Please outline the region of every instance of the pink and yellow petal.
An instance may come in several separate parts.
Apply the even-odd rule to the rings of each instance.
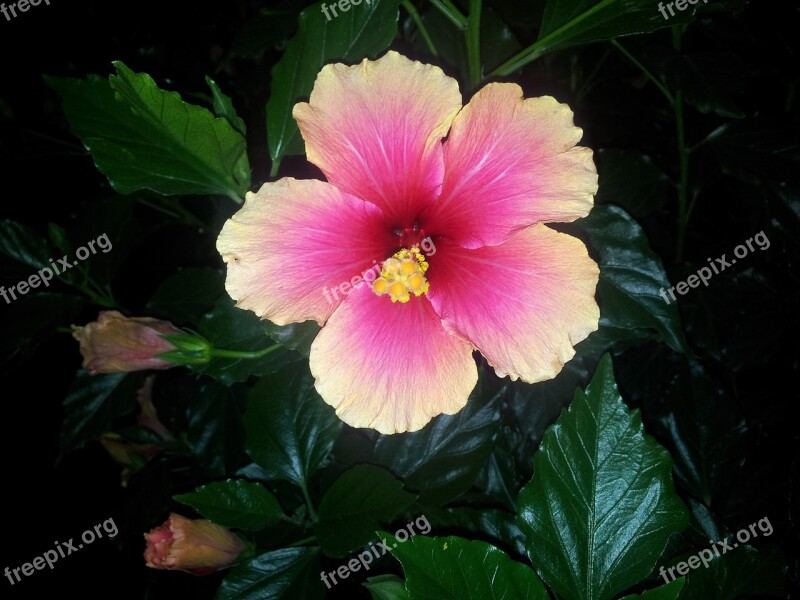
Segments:
[[[410,60],[395,52],[391,51],[376,61],[365,60],[357,66],[326,65],[318,75],[308,103],[298,103],[292,111],[305,141],[308,160],[320,168],[332,184],[349,193],[379,205],[398,226],[411,226],[406,221],[413,218],[424,206],[439,196],[444,172],[441,140],[447,133],[453,118],[462,106],[457,82],[446,75],[437,67]]]
[[[537,222],[567,222],[588,215],[597,189],[597,175],[590,148],[577,146],[583,131],[574,125],[571,110],[551,97],[523,99],[522,89],[516,84],[488,84],[481,89],[455,119],[444,147],[445,175],[441,198],[425,212],[425,228],[447,236],[466,248],[500,244],[515,231]]]
[[[240,308],[251,310],[259,316],[280,325],[308,320],[324,323],[342,300],[336,288],[380,263],[393,249],[396,239],[389,230],[382,212],[375,206],[348,195],[323,181],[286,178],[273,183],[267,183],[256,193],[248,193],[243,207],[226,222],[217,240],[217,248],[227,265],[226,289]]]
[[[599,309],[594,297],[600,271],[580,240],[538,224],[520,232],[501,245],[470,250],[442,242],[429,272],[431,304],[442,319],[445,326],[471,341],[500,375],[533,383],[554,378],[574,355],[574,346],[598,328]]]
[[[365,283],[354,291],[332,316],[312,344],[310,355],[310,368],[316,380],[316,388],[324,400],[336,409],[337,415],[350,426],[373,428],[385,434],[419,430],[438,414],[454,414],[464,406],[477,381],[477,368],[472,355],[473,346],[462,338],[446,331],[425,296],[412,298],[406,303],[392,303],[387,297],[375,295]]]

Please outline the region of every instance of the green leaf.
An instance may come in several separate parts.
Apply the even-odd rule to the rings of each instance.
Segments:
[[[250,171],[244,138],[224,119],[215,117],[205,108],[185,103],[177,93],[160,90],[148,74],[136,74],[120,62],[116,62],[117,74],[106,80],[95,76],[86,80],[46,77],[47,84],[61,95],[65,112],[73,133],[79,137],[92,155],[98,169],[107,176],[112,187],[120,193],[128,194],[147,188],[163,195],[216,194],[228,196],[239,202],[250,185]]]
[[[723,117],[740,118],[746,116],[737,106],[732,97],[744,92],[744,81],[741,76],[743,60],[727,49],[723,52],[713,52],[674,56],[664,64],[665,73],[672,89],[681,90],[687,102],[703,113],[708,114],[714,113]]]
[[[634,600],[638,599],[645,600],[676,600],[680,594],[685,584],[686,580],[682,577],[669,583],[654,589],[648,590],[639,595],[627,595],[619,600]]]
[[[651,157],[634,150],[603,149],[595,153],[600,183],[598,193],[595,200],[597,204],[617,204],[636,218],[640,218],[660,210],[668,199],[668,195],[673,189],[667,176]]]
[[[217,348],[240,351],[262,351],[274,345],[273,350],[259,358],[239,358],[215,357],[210,363],[194,366],[194,370],[215,378],[227,385],[245,381],[252,376],[258,376],[274,372],[300,359],[300,355],[274,343],[267,334],[267,322],[262,320],[253,312],[237,308],[233,300],[226,294],[222,294],[217,300],[211,310],[200,319],[197,328],[199,333],[211,342]]]
[[[141,378],[136,374],[116,373],[90,376],[86,371],[80,370],[64,401],[65,415],[61,433],[61,453],[83,446],[86,442],[94,440],[110,430],[115,419],[133,410],[136,405],[136,391]]]
[[[179,270],[173,275],[161,283],[147,304],[148,313],[167,319],[177,325],[197,323],[203,315],[210,311],[219,297],[224,293],[224,285],[225,277],[224,273],[216,269],[202,268],[188,268]]]
[[[308,321],[280,326],[275,324],[270,321],[264,321],[264,325],[268,335],[277,342],[292,350],[294,350],[306,357],[309,356],[311,344],[321,329],[319,325],[314,321]]]
[[[365,464],[354,466],[340,475],[326,492],[318,508],[317,537],[325,553],[330,556],[341,558],[374,539],[374,532],[382,525],[390,523],[416,500],[417,496],[404,491],[402,482],[387,471],[374,465]]]
[[[407,489],[419,491],[427,502],[441,504],[456,497],[468,489],[488,461],[499,425],[498,413],[500,402],[506,390],[505,386],[490,389],[483,376],[469,398],[466,407],[454,415],[440,415],[418,432],[380,436],[375,444],[374,455],[376,461],[386,466],[404,480]]]
[[[644,432],[638,411],[628,410],[617,390],[610,358],[605,355],[585,392],[578,390],[571,406],[546,433],[534,460],[534,477],[518,497],[518,520],[528,539],[528,554],[545,582],[566,600],[607,600],[644,579],[653,569],[671,534],[682,530],[688,524],[688,512],[676,493],[670,476],[671,460],[668,453]]]
[[[230,57],[260,61],[266,52],[272,48],[278,48],[284,44],[296,25],[297,10],[293,6],[302,4],[297,0],[293,0],[289,2],[283,2],[277,7],[263,7],[259,9],[258,13],[240,25],[235,38],[230,48]]]
[[[387,535],[392,554],[401,562],[406,578],[406,587],[412,600],[549,600],[549,595],[534,571],[527,566],[514,561],[500,550],[485,542],[471,541],[457,537],[434,537],[416,536],[403,543]]]
[[[257,384],[248,394],[247,408],[244,419],[246,452],[273,478],[289,481],[301,487],[305,487],[314,471],[323,465],[341,429],[341,423],[330,406],[324,403],[314,388],[313,379],[305,365],[301,368],[285,369],[279,373],[261,378]]]
[[[695,13],[718,11],[730,12],[742,9],[747,0],[715,0],[709,4],[697,3],[693,6],[688,4],[685,11],[674,9],[675,14],[665,18],[659,10],[658,5],[650,0],[546,0],[538,41],[502,65],[494,74],[505,75],[547,53],[577,45],[611,39],[626,35],[651,32],[660,29],[688,23],[695,19]]]
[[[237,565],[225,578],[215,596],[216,600],[295,600],[300,599],[315,600],[324,596],[325,588],[319,580],[319,563],[316,557],[318,549],[310,547],[297,547],[277,550],[265,553]]]
[[[176,501],[189,505],[207,519],[225,527],[232,527],[252,531],[258,531],[278,521],[283,515],[283,511],[276,497],[261,484],[229,479],[198,487],[194,492],[173,496]]]
[[[646,236],[638,223],[618,206],[602,205],[594,208],[588,217],[581,221],[580,225],[587,233],[592,247],[599,253],[600,276],[597,292],[601,309],[600,330],[594,334],[594,340],[605,339],[613,342],[625,340],[657,339],[662,338],[675,352],[688,352],[679,313],[675,302],[666,303],[661,294],[662,288],[670,299],[667,290],[671,287],[659,258],[650,248]]]
[[[706,374],[700,365],[696,363],[691,365],[691,373],[678,372],[682,375],[666,390],[664,408],[658,418],[664,434],[672,443],[676,477],[698,498],[708,506],[724,504],[732,486],[736,485],[746,458],[747,442],[747,427],[739,405],[730,403],[730,396]]]
[[[233,128],[243,136],[246,136],[246,126],[244,122],[237,114],[232,102],[231,98],[223,93],[216,82],[208,76],[206,76],[206,82],[212,93],[213,109],[216,116],[226,119]]]
[[[245,458],[241,443],[244,433],[241,419],[244,408],[244,398],[240,386],[227,387],[209,379],[204,379],[199,387],[193,395],[188,406],[188,415],[187,440],[200,464],[209,474],[219,477],[234,473]]]
[[[679,600],[706,600],[710,598],[717,600],[733,600],[742,596],[771,596],[785,598],[787,591],[787,567],[780,551],[774,547],[758,550],[750,546],[740,546],[724,553],[719,559],[710,561],[708,568],[698,568],[689,572]]]
[[[442,59],[457,69],[462,79],[467,80],[469,67],[464,32],[458,28],[438,10],[431,8],[423,13],[422,20],[429,32],[436,32],[434,43]],[[492,8],[487,6],[481,12],[481,63],[486,70],[494,68],[508,56],[520,50],[521,46],[509,27]],[[427,46],[413,21],[409,19],[406,23],[406,29],[415,51],[429,53]]]
[[[0,224],[0,252],[34,269],[38,270],[44,267],[50,267],[49,261],[53,254],[53,249],[45,238],[31,228],[26,225],[9,220],[2,220]]]
[[[373,600],[409,600],[408,592],[406,590],[404,580],[396,575],[386,574],[388,575],[380,575],[368,578],[362,585],[369,591]]]
[[[270,154],[274,162],[289,154],[304,154],[304,149],[297,125],[292,116],[292,109],[296,102],[310,95],[316,76],[325,64],[334,61],[354,63],[365,57],[375,57],[389,46],[397,33],[398,11],[398,0],[373,0],[369,4],[365,2],[358,6],[352,6],[348,12],[339,12],[328,21],[323,13],[321,1],[300,12],[297,33],[290,41],[284,54],[272,70],[272,92],[267,105],[267,125]]]
[[[0,321],[0,329],[3,333],[0,343],[0,362],[5,362],[16,356],[27,358],[42,339],[51,334],[56,327],[69,325],[75,322],[85,302],[77,296],[47,292],[40,292],[19,299],[6,308]]]
[[[478,539],[489,542],[503,550],[512,553],[522,559],[526,558],[525,538],[516,521],[515,514],[501,510],[484,508],[477,509],[464,507],[442,509],[425,508],[425,512],[432,528],[438,531],[471,539]]]

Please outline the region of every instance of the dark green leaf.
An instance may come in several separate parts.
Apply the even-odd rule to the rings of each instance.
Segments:
[[[389,535],[387,544],[394,549],[390,551],[402,564],[410,597],[414,600],[503,600],[512,598],[516,600],[549,600],[549,595],[534,571],[527,566],[512,560],[500,550],[485,542],[471,541],[457,537],[427,537],[418,535],[403,543]]]
[[[772,596],[785,598],[787,590],[787,568],[780,551],[773,547],[768,549],[756,550],[753,546],[741,546],[727,552],[719,558],[710,562],[708,568],[698,568],[690,571],[686,578],[686,583],[678,600],[706,600],[710,598],[717,600],[733,600],[742,596]]]
[[[546,433],[534,460],[534,477],[521,493],[518,500],[520,525],[528,540],[528,554],[541,576],[560,596],[568,600],[606,600],[644,579],[654,567],[670,535],[683,529],[688,524],[688,512],[675,492],[670,474],[671,462],[668,453],[644,433],[639,413],[628,410],[616,389],[610,357],[602,359],[592,381],[584,392],[578,390],[571,406]]]
[[[243,461],[242,441],[244,434],[242,423],[242,415],[244,407],[244,399],[240,387],[227,387],[212,380],[204,380],[188,406],[188,423],[187,440],[203,468],[213,476],[223,476],[234,473]]]
[[[305,365],[301,368],[285,369],[279,373],[261,378],[248,395],[247,411],[244,418],[246,450],[253,460],[275,479],[290,481],[301,487],[306,486],[313,472],[323,465],[341,428],[341,422],[330,407],[323,401],[314,389],[313,380]]]
[[[264,7],[250,19],[242,24],[239,30],[230,50],[231,56],[245,59],[260,60],[270,47],[276,47],[286,40],[291,33],[296,24],[297,11],[285,8],[288,5],[300,5],[299,0],[293,0],[293,2],[283,3],[283,7],[271,8]]]
[[[195,370],[215,378],[226,384],[245,381],[250,377],[270,373],[300,359],[299,355],[278,344],[274,344],[267,334],[267,321],[263,321],[251,311],[239,309],[227,294],[222,294],[211,309],[200,320],[197,327],[200,334],[210,341],[217,348],[241,351],[259,351],[274,347],[270,352],[259,358],[239,358],[215,357],[210,363],[194,367]]]
[[[715,113],[723,117],[738,118],[746,116],[737,106],[732,97],[744,91],[744,80],[740,75],[746,67],[741,58],[727,51],[674,56],[664,64],[664,70],[671,88],[681,90],[686,101],[702,113]]]
[[[468,58],[464,32],[456,27],[438,10],[431,8],[423,13],[422,20],[429,32],[436,32],[434,43],[442,59],[457,69],[462,79],[466,80],[468,76]],[[521,46],[511,30],[492,8],[486,6],[481,13],[481,61],[485,70],[492,69],[509,56],[520,50]],[[407,28],[410,32],[409,36],[416,52],[427,52],[428,48],[413,21],[408,19]]]
[[[615,38],[621,36],[654,31],[659,29],[687,23],[694,19],[695,12],[712,11],[733,11],[743,8],[746,0],[715,0],[710,3],[695,2],[695,5],[687,4],[684,11],[675,8],[673,16],[667,11],[667,18],[659,10],[658,3],[654,3],[649,0],[547,0],[545,7],[538,40],[533,47],[534,56],[540,56],[546,53],[576,45]]]
[[[160,285],[148,303],[147,307],[148,313],[167,319],[177,325],[198,323],[204,314],[210,311],[216,301],[224,292],[224,286],[225,274],[215,269],[201,269],[189,268],[180,270]]]
[[[667,176],[654,162],[650,157],[639,152],[630,150],[604,149],[596,152],[596,159],[599,176],[599,189],[596,198],[596,204],[614,204],[620,206],[637,219],[661,209],[667,199],[667,193],[673,189]]]
[[[264,321],[264,323],[267,333],[272,339],[290,349],[296,351],[304,356],[309,357],[311,344],[320,330],[320,326],[314,321],[306,321],[302,323],[289,324],[284,326],[276,325],[270,321]]]
[[[74,250],[68,239],[65,231],[62,227],[55,223],[48,223],[48,233],[50,240],[60,253],[73,255]]]
[[[486,464],[474,483],[474,487],[478,489],[481,494],[490,498],[492,502],[497,503],[510,510],[515,510],[516,502],[516,497],[520,490],[522,483],[518,476],[518,471],[513,452],[521,444],[521,434],[515,429],[505,425],[500,431],[488,460]]]
[[[272,70],[272,92],[267,105],[267,124],[270,153],[273,160],[279,160],[286,155],[303,153],[304,149],[297,125],[292,116],[292,109],[296,102],[310,95],[316,76],[325,64],[333,61],[356,62],[367,56],[374,57],[388,47],[396,35],[398,18],[398,0],[373,0],[369,5],[365,2],[358,6],[353,6],[346,12],[340,12],[328,21],[323,13],[321,2],[315,3],[300,13],[297,33],[290,41],[284,54]],[[331,4],[331,9],[335,10],[336,4]]]
[[[18,301],[11,303],[10,307],[6,308],[0,321],[0,329],[3,333],[0,343],[0,362],[4,362],[15,356],[29,354],[41,339],[52,333],[56,327],[69,325],[74,322],[84,304],[83,300],[76,296],[47,292],[39,292],[26,297],[18,297]]]
[[[426,501],[433,503],[443,503],[456,497],[468,489],[487,462],[499,424],[498,414],[499,404],[505,392],[505,387],[489,386],[483,376],[463,409],[454,415],[440,415],[418,432],[380,436],[375,444],[374,454],[377,461],[386,466],[403,479],[408,489],[419,491]]]
[[[693,364],[691,373],[679,378],[668,391],[665,406],[659,419],[664,432],[674,447],[675,473],[685,486],[708,506],[722,504],[736,480],[741,474],[740,470],[745,459],[747,429],[743,415],[735,403],[731,403],[729,395],[709,377],[698,364]]]
[[[246,126],[244,122],[237,114],[230,97],[224,94],[214,80],[207,76],[206,81],[212,92],[213,109],[216,116],[226,119],[233,128],[243,136],[246,136]]]
[[[244,138],[224,119],[216,118],[204,108],[185,103],[177,93],[160,90],[148,74],[135,74],[122,63],[116,62],[117,74],[107,80],[97,77],[82,80],[47,77],[47,83],[61,95],[65,112],[74,134],[78,136],[92,155],[99,170],[106,175],[116,191],[127,194],[144,188],[166,195],[209,194],[227,195],[239,202],[250,185],[250,171]]]
[[[639,595],[631,595],[621,598],[621,600],[676,600],[680,594],[685,584],[685,579],[681,577],[669,583],[654,589],[646,591]]]
[[[436,531],[468,538],[486,541],[522,559],[526,558],[525,538],[516,521],[515,514],[501,510],[484,508],[476,509],[464,507],[442,509],[425,508],[426,515],[431,525]]]
[[[389,574],[390,575],[380,575],[368,578],[362,585],[369,590],[372,600],[409,600],[408,592],[406,590],[404,580],[398,576]]]
[[[49,258],[53,258],[54,252],[48,241],[34,230],[26,225],[9,220],[0,221],[0,252],[36,270],[46,267],[50,267]]]
[[[390,523],[416,500],[416,496],[403,490],[403,483],[389,472],[373,465],[365,464],[355,466],[341,474],[326,492],[318,508],[317,537],[325,553],[330,556],[341,558],[372,540],[376,529],[383,525]]]
[[[531,385],[519,381],[509,384],[509,400],[507,404],[514,419],[515,426],[519,429],[522,439],[516,446],[514,456],[517,470],[526,483],[532,473],[530,458],[538,447],[546,430],[558,417],[573,398],[576,387],[586,385],[590,380],[599,359],[591,356],[582,356],[578,354],[564,366],[562,370],[554,379]],[[516,496],[513,508],[516,509]]]
[[[274,495],[261,484],[240,480],[228,480],[198,487],[194,492],[176,495],[174,499],[193,508],[207,519],[225,527],[233,527],[246,530],[257,531],[277,522],[283,514],[283,510]]]
[[[136,392],[140,379],[136,374],[116,373],[90,376],[86,371],[80,370],[64,401],[65,416],[61,434],[61,453],[83,446],[87,442],[96,439],[110,430],[115,419],[133,410],[136,405]]]
[[[314,600],[324,596],[325,588],[319,580],[319,564],[316,557],[318,549],[309,547],[297,547],[277,550],[265,553],[237,565],[226,577],[215,596],[216,600]]]
[[[613,341],[661,338],[677,352],[688,352],[679,314],[676,303],[670,300],[667,291],[670,285],[659,257],[650,249],[647,238],[638,223],[623,210],[615,206],[601,205],[594,208],[588,217],[581,221],[581,226],[587,233],[592,247],[599,253],[600,275],[597,292],[601,309],[600,330],[590,338]],[[669,299],[669,305],[664,299],[661,290]]]

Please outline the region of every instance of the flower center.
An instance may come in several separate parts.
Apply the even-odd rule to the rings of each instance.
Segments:
[[[412,294],[418,297],[428,291],[429,284],[424,275],[430,266],[417,246],[407,249],[402,249],[383,262],[381,266],[381,276],[373,282],[372,290],[379,296],[389,295],[391,301],[404,303],[409,301]]]
[[[417,224],[412,225],[414,226],[395,230],[396,235],[400,238],[399,246],[406,248],[411,248],[415,246],[419,246],[422,241],[426,236],[425,231]]]

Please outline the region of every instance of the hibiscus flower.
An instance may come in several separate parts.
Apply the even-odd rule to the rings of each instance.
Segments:
[[[380,59],[353,66],[330,64],[319,73],[308,103],[297,103],[293,112],[305,142],[308,160],[321,169],[328,181],[286,178],[265,184],[257,193],[248,193],[243,207],[224,225],[216,245],[227,265],[226,289],[239,306],[279,325],[314,320],[322,326],[310,349],[310,366],[318,393],[348,425],[391,433],[419,430],[436,415],[457,413],[465,404],[479,377],[473,351],[478,350],[499,375],[532,383],[554,378],[574,353],[574,346],[597,328],[600,313],[594,297],[599,271],[580,240],[547,227],[546,222],[570,222],[589,213],[598,186],[591,150],[577,145],[583,131],[574,126],[571,109],[550,97],[524,99],[520,86],[508,83],[487,84],[463,107],[457,82],[438,69],[390,51]],[[354,281],[347,295],[333,297],[327,290]],[[382,273],[371,282],[366,274],[378,264]],[[423,239],[436,252],[426,255],[420,248]]]

